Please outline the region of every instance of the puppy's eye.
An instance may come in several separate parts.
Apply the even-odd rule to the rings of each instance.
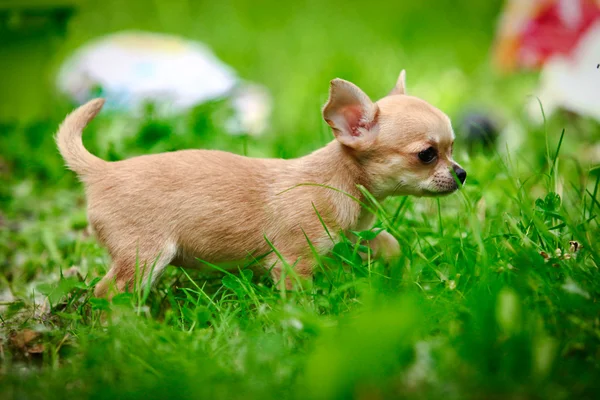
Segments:
[[[429,148],[425,150],[418,153],[419,158],[423,163],[428,164],[435,160],[437,156],[437,152],[433,147],[429,147]]]

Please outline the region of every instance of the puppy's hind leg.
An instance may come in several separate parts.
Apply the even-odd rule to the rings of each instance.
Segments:
[[[95,286],[94,295],[97,297],[112,297],[112,295],[126,291],[132,291],[136,286],[141,289],[145,285],[152,284],[157,277],[163,272],[165,267],[172,261],[177,252],[177,246],[173,243],[168,243],[161,246],[145,246],[136,251],[136,249],[132,249],[136,253],[120,254],[113,254],[113,261],[110,269],[104,278]]]

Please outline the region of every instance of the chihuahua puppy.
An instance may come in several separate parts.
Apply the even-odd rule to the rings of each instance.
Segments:
[[[444,113],[423,100],[405,94],[405,72],[402,71],[394,89],[385,97],[375,103],[356,85],[341,79],[331,81],[328,101],[321,112],[336,138],[323,148],[298,159],[254,159],[220,151],[204,150],[186,150],[138,157],[116,162],[107,162],[89,153],[82,144],[82,131],[101,109],[105,100],[95,99],[75,110],[62,122],[56,137],[58,148],[68,167],[77,173],[85,185],[88,205],[88,219],[98,239],[109,251],[112,261],[110,270],[95,288],[95,296],[103,296],[133,288],[136,276],[152,281],[170,264],[185,267],[197,267],[199,260],[219,264],[256,257],[264,267],[271,270],[273,278],[291,288],[294,282],[290,277],[310,279],[315,261],[313,251],[323,255],[333,248],[337,234],[370,229],[375,217],[361,206],[360,184],[380,201],[394,195],[439,196],[453,192],[465,181],[466,173],[452,158],[454,135],[450,120]],[[375,255],[394,256],[400,252],[398,240],[383,230],[370,244]]]

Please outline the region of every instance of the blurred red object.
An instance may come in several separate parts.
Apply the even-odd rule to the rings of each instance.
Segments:
[[[596,22],[600,22],[600,0],[508,0],[504,11],[501,17],[499,31],[494,51],[495,64],[504,71],[512,71],[519,68],[532,69],[540,68],[553,56],[557,55],[570,56],[581,39]]]

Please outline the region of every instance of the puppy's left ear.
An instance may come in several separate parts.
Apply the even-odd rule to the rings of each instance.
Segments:
[[[388,95],[388,96],[397,95],[405,95],[406,93],[406,71],[402,70],[398,78],[396,85]]]
[[[325,120],[332,128],[337,140],[344,145],[359,150],[369,143],[375,138],[376,134],[375,125],[376,127],[379,109],[362,90],[350,82],[340,79],[335,79],[331,81],[329,99],[323,109],[323,116]]]

